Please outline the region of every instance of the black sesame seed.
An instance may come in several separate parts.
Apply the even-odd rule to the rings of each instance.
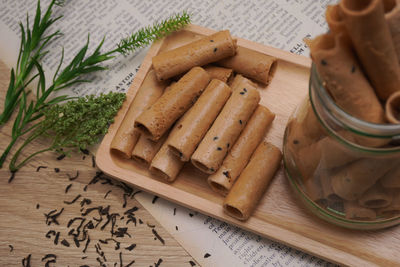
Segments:
[[[299,141],[297,140],[293,140],[293,144],[299,144]]]
[[[62,154],[55,159],[60,160],[61,160],[65,158],[66,155],[64,154]]]
[[[245,88],[242,89],[244,90],[242,91],[247,92],[247,89]]]
[[[204,255],[204,258],[207,258],[211,256],[211,254],[207,253]]]
[[[214,48],[213,52],[215,53],[217,50],[217,48]]]
[[[224,171],[223,174],[225,176],[228,178],[230,178],[229,172],[228,171]]]
[[[58,168],[54,168],[54,170],[56,173],[60,172],[60,169]]]
[[[154,196],[153,201],[152,199],[152,204],[153,204],[157,201],[158,197],[159,196]]]
[[[210,171],[213,172],[215,171],[214,168],[210,168]]]
[[[176,231],[178,231],[178,226],[174,227],[176,228]]]
[[[222,151],[222,148],[221,147],[217,147],[218,152],[219,151]]]
[[[215,41],[211,39],[210,42],[214,42]]]
[[[196,264],[196,263],[192,261],[189,261],[189,263],[192,267],[197,265]]]
[[[244,95],[246,93],[244,92],[240,92],[241,95]]]
[[[229,142],[228,144],[227,142],[227,148],[231,147],[230,146]]]
[[[218,137],[216,135],[213,139],[214,141],[218,139]]]
[[[243,123],[242,120],[239,120],[239,122],[242,126]]]
[[[322,66],[323,65],[327,65],[327,63],[323,58],[321,61]]]
[[[353,64],[351,71],[351,73],[355,73],[356,69],[356,68]]]
[[[40,204],[38,204],[40,203],[36,204],[36,209],[39,209],[40,208]]]

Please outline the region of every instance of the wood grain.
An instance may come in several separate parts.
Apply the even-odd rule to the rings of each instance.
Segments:
[[[185,166],[183,170],[173,184],[168,184],[151,175],[147,170],[135,165],[132,161],[119,158],[109,153],[109,145],[130,103],[151,65],[151,58],[160,51],[178,46],[205,35],[213,34],[212,30],[193,25],[183,31],[154,44],[146,56],[127,96],[127,100],[100,146],[97,155],[97,163],[100,169],[120,180],[156,194],[172,201],[264,236],[342,265],[361,266],[400,266],[400,261],[396,254],[400,249],[400,235],[398,229],[394,227],[385,230],[375,231],[353,231],[337,227],[327,223],[316,217],[306,210],[295,197],[281,168],[252,217],[246,222],[240,222],[224,214],[221,206],[223,199],[209,188],[206,181],[206,176],[190,165]],[[277,57],[278,61],[276,72],[271,82],[267,87],[259,86],[262,97],[261,103],[265,105],[277,115],[266,139],[277,146],[282,148],[282,140],[286,123],[290,115],[299,104],[307,95],[309,72],[311,61],[307,58],[294,55],[287,52],[238,38],[238,45]]]
[[[45,153],[33,159],[15,175],[14,180],[9,184],[8,160],[0,172],[0,266],[22,266],[22,259],[31,254],[31,266],[44,266],[47,260],[42,260],[48,253],[57,255],[56,263],[49,266],[79,266],[83,265],[96,266],[100,265],[98,257],[108,266],[120,265],[120,251],[123,265],[127,265],[134,259],[134,266],[153,266],[162,258],[162,266],[190,266],[189,261],[195,261],[159,224],[136,200],[126,196],[126,206],[124,207],[124,190],[116,185],[120,183],[110,178],[110,184],[105,180],[85,187],[89,183],[99,170],[92,166],[92,156],[88,155],[83,158],[82,154],[75,154],[58,162],[56,153]],[[135,227],[133,221],[126,224],[127,218],[118,217],[116,221],[117,227],[127,227],[127,232],[130,236],[119,237],[113,236],[120,244],[120,248],[116,250],[113,240],[104,245],[98,240],[104,240],[111,237],[111,223],[100,229],[105,223],[107,215],[103,215],[103,220],[96,228],[87,230],[91,240],[85,253],[82,253],[86,242],[81,242],[79,249],[68,232],[73,228],[77,228],[77,222],[68,227],[69,220],[75,217],[83,217],[82,213],[88,208],[110,205],[109,213],[119,213],[122,217],[124,212],[136,206],[138,209],[134,214],[137,221]],[[9,70],[0,60],[0,107],[2,111],[4,98],[8,83]],[[4,150],[10,139],[11,122],[0,129],[0,151]],[[46,214],[55,209],[59,211],[64,208],[56,223],[46,224]],[[46,140],[41,140],[28,147],[24,154],[37,150],[41,147],[46,145]],[[51,230],[60,232],[58,244],[55,246],[55,237],[46,238],[46,233]],[[153,228],[164,239],[165,245],[155,238]],[[63,201],[72,201],[77,195],[82,195],[75,203],[68,205]],[[85,198],[92,202],[84,204],[81,212],[81,202]],[[74,177],[79,170],[79,177],[71,182],[68,177]],[[133,244],[137,245],[132,251],[125,249]],[[90,220],[94,221],[92,216],[86,216],[85,224]],[[64,239],[69,243],[70,247],[60,244]],[[37,166],[48,166],[36,172]],[[105,261],[98,253],[104,253]],[[95,248],[100,243],[101,251]],[[71,185],[66,194],[64,190]],[[59,173],[54,169],[59,167]]]

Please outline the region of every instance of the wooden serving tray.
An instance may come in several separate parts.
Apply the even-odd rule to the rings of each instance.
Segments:
[[[161,51],[171,49],[192,41],[204,35],[210,35],[216,31],[191,24],[185,29],[155,43],[149,50],[127,94],[127,99],[115,119],[97,152],[96,163],[103,172],[120,180],[184,206],[235,225],[263,236],[288,245],[339,264],[358,266],[400,266],[400,260],[398,254],[400,247],[400,228],[393,227],[388,229],[376,231],[358,231],[345,229],[329,224],[313,215],[301,205],[300,201],[293,194],[282,167],[269,188],[250,219],[245,222],[241,222],[224,214],[222,207],[223,198],[212,191],[208,186],[206,180],[207,176],[190,165],[185,166],[174,183],[169,184],[153,176],[145,169],[137,165],[133,161],[120,158],[110,153],[110,144],[130,104],[148,71],[151,67],[151,58]],[[267,135],[267,140],[281,148],[285,126],[290,115],[307,94],[311,62],[308,58],[242,39],[237,37],[239,45],[256,51],[275,56],[278,60],[277,68],[271,82],[267,87],[259,86],[262,98],[261,103],[277,115]]]

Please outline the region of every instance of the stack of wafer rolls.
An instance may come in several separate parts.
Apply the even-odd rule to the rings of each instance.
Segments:
[[[257,204],[263,195],[279,167],[281,162],[282,154],[278,148],[267,142],[263,141],[258,146],[256,150],[253,154],[249,162],[229,192],[225,199],[223,204],[224,210],[227,214],[240,220],[247,220],[254,210]]]
[[[347,31],[355,48],[355,50],[377,94],[381,100],[385,100],[393,93],[400,90],[400,65],[393,42],[388,24],[385,19],[384,6],[382,0],[342,0],[339,4],[342,11]]]
[[[177,126],[177,130],[168,137],[168,145],[174,154],[179,157],[183,161],[189,161],[196,148],[225,104],[231,94],[231,88],[221,81],[214,78],[210,83],[197,101],[189,111],[184,116]]]
[[[141,113],[155,102],[162,94],[167,84],[166,82],[159,82],[156,78],[154,70],[150,70],[143,81],[136,94],[134,99],[131,103],[129,108],[125,116],[110,145],[111,151],[115,151],[125,158],[131,158],[131,153],[135,145],[139,138],[140,134],[135,128],[133,123],[137,117]]]
[[[255,80],[264,84],[268,84],[272,76],[277,63],[277,58],[243,47],[238,47],[234,56],[223,59],[215,63],[221,66],[232,69],[241,74],[247,77]]]
[[[266,107],[259,105],[251,117],[249,121],[223,162],[221,167],[213,174],[208,177],[208,183],[213,190],[225,196],[228,192],[248,162],[252,154],[265,135],[268,128],[276,116]]]
[[[249,86],[246,84],[235,89],[213,124],[206,134],[193,154],[191,158],[192,164],[200,170],[206,173],[211,174],[217,171],[221,165],[223,160],[239,136],[244,127],[256,108],[260,99],[260,95],[256,88]]]
[[[194,67],[179,80],[176,84],[172,85],[170,90],[161,96],[153,105],[138,116],[135,121],[135,127],[155,141],[159,140],[178,118],[184,114],[193,104],[210,81],[210,77],[206,71],[200,67]]]
[[[324,34],[319,36],[310,43],[311,56],[321,79],[324,83],[326,88],[332,96],[336,103],[344,110],[350,114],[358,118],[369,122],[380,123],[384,123],[384,111],[373,89],[364,75],[358,62],[351,49],[351,45],[343,33],[335,34]]]
[[[219,60],[231,56],[235,55],[237,46],[236,43],[236,39],[232,38],[228,30],[224,30],[198,40],[186,45],[167,51],[161,53],[153,57],[152,62],[154,68],[158,79],[163,80],[167,79],[185,72],[196,66],[202,66]]]

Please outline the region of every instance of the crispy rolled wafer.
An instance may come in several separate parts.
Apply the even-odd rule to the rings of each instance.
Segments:
[[[277,170],[279,169],[282,156],[281,152],[278,148],[267,142],[263,141],[258,146],[251,158],[248,164],[239,177],[224,200],[223,206],[226,213],[231,216],[240,220],[247,220],[250,216],[269,185]]]
[[[177,130],[168,137],[168,144],[172,152],[178,156],[183,161],[189,161],[196,148],[216,118],[231,94],[231,88],[221,81],[213,79],[196,102],[191,109],[188,110],[177,126]]]
[[[400,122],[400,91],[392,94],[387,100],[385,106],[385,113],[387,120],[391,123],[395,124],[399,124]]]
[[[204,66],[204,68],[207,72],[210,75],[211,79],[217,79],[223,82],[227,83],[233,75],[233,70],[231,69],[226,68],[213,65],[206,65],[208,66]]]
[[[132,152],[132,159],[141,164],[145,165],[149,165],[156,154],[157,153],[164,142],[166,138],[166,136],[157,141],[153,141],[149,139],[145,135],[141,135],[137,143]]]
[[[184,162],[179,159],[175,154],[173,154],[165,142],[153,159],[150,165],[150,172],[157,176],[162,178],[169,182],[173,182],[176,178],[182,168],[183,168]]]
[[[252,114],[256,108],[258,103],[260,100],[260,95],[256,88],[246,85],[246,87],[237,88],[233,92],[220,113],[192,156],[191,161],[194,166],[206,173],[211,174],[218,170],[221,165],[224,158],[235,142]]]
[[[360,206],[357,202],[351,201],[346,201],[344,202],[344,206],[346,217],[347,219],[362,220],[366,220],[375,219],[376,217],[376,212],[372,209]]]
[[[213,190],[223,195],[227,195],[230,189],[248,162],[252,154],[265,135],[268,128],[276,116],[270,110],[263,106],[259,105],[254,112],[244,129],[224,160],[222,166],[217,171],[217,172],[208,177],[208,183]]]
[[[323,34],[314,39],[310,45],[311,56],[316,66],[318,73],[326,88],[332,96],[336,103],[346,112],[359,119],[374,123],[384,123],[384,111],[373,89],[366,78],[363,74],[359,65],[351,50],[348,41],[342,33],[336,35],[330,34]]]
[[[210,81],[210,78],[206,71],[200,67],[194,67],[175,84],[171,86],[171,89],[160,97],[152,106],[137,117],[135,121],[135,125],[140,131],[149,136],[150,139],[156,141],[171,127],[173,123],[189,109]]]
[[[365,158],[354,162],[347,165],[343,167],[336,173],[332,177],[332,187],[334,192],[339,196],[344,199],[349,200],[355,200],[361,197],[363,193],[367,191],[370,187],[374,185],[378,179],[384,176],[388,170],[392,167],[393,163],[392,161],[385,159],[381,159],[377,158],[373,159]]]
[[[369,208],[383,208],[389,206],[392,201],[393,196],[391,191],[384,188],[382,186],[378,181],[376,184],[371,187],[365,192],[363,194],[359,199],[358,202],[361,206]]]
[[[347,32],[346,27],[344,22],[343,15],[342,11],[339,5],[328,5],[325,14],[326,20],[330,30],[334,33],[336,33]]]
[[[391,35],[397,56],[400,61],[400,0],[384,0],[383,3],[384,3],[385,17],[387,24],[388,24]]]
[[[164,80],[185,72],[196,66],[200,66],[217,61],[221,59],[235,55],[236,49],[236,39],[232,38],[228,30],[224,30],[198,40],[186,45],[167,51],[161,53],[153,57],[152,61],[153,67],[159,80]]]
[[[392,217],[396,215],[400,215],[400,190],[394,190],[393,193],[393,197],[392,201],[390,205],[384,208],[378,209],[378,212],[377,210],[378,215],[386,217]]]
[[[385,100],[394,92],[400,90],[400,66],[388,25],[384,16],[384,8],[382,0],[342,0],[339,4],[344,15],[344,19],[348,33],[351,39],[361,63],[378,96],[381,100]]]
[[[129,108],[125,116],[112,141],[110,146],[111,150],[116,152],[125,158],[131,158],[131,153],[140,135],[140,134],[134,127],[134,122],[137,116],[154,103],[162,94],[166,86],[166,82],[158,82],[156,78],[154,70],[150,70],[146,76],[142,84],[138,90],[135,97],[131,103]]]
[[[235,71],[247,77],[255,80],[264,84],[268,84],[272,76],[273,72],[276,67],[277,61],[275,57],[271,56],[243,47],[237,47],[236,53],[234,56],[223,59],[215,63],[224,67],[233,69]]]
[[[256,89],[257,85],[255,83],[239,74],[238,74],[231,80],[231,84],[230,82],[229,85],[232,89],[234,92],[234,90],[243,86],[245,87],[246,85],[251,87],[255,87]]]
[[[397,163],[398,166],[396,166],[388,171],[380,180],[380,184],[381,183],[383,187],[388,188],[396,188],[400,189],[400,167]]]

